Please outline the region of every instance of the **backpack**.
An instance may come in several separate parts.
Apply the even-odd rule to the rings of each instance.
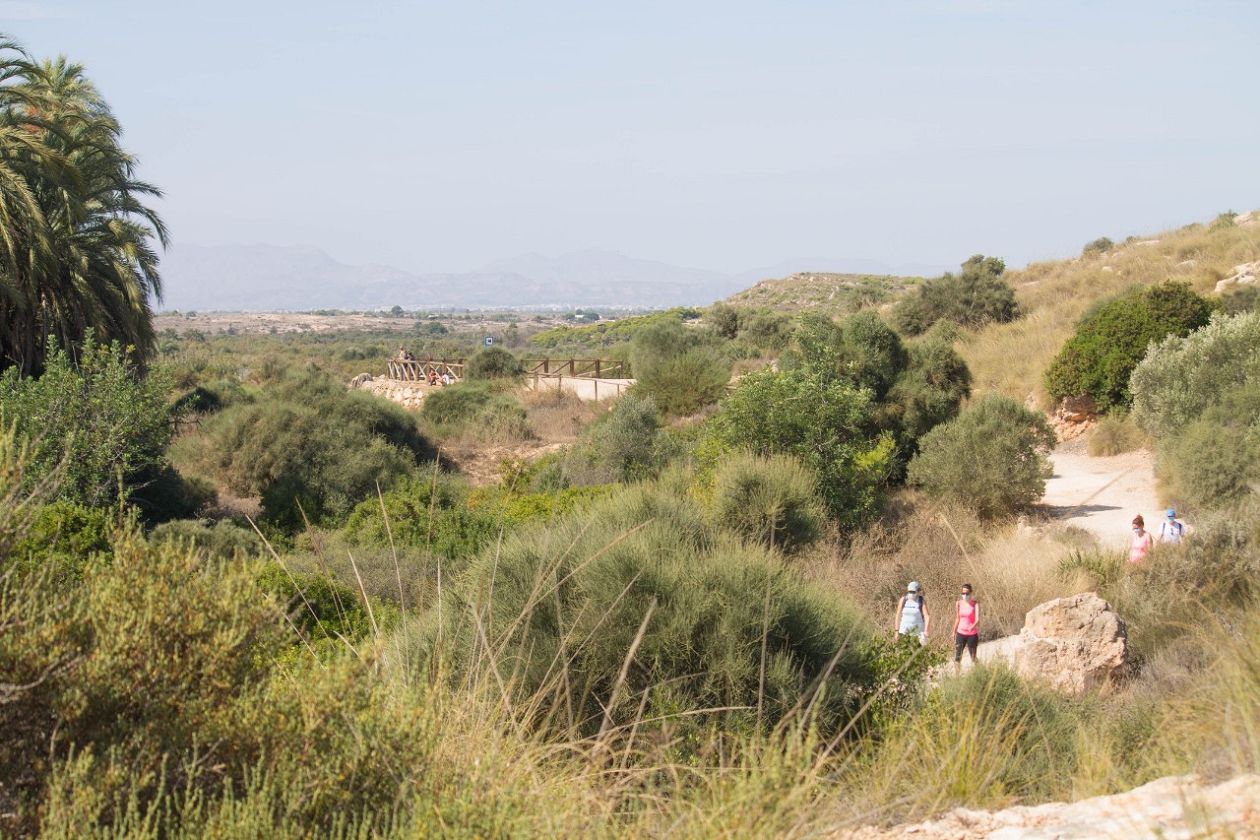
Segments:
[[[1184,524],[1178,521],[1171,522],[1171,529],[1170,525],[1167,521],[1161,524],[1161,537],[1167,536],[1175,536],[1179,541],[1184,534]]]

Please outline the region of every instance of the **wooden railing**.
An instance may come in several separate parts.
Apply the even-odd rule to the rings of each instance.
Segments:
[[[408,360],[390,359],[387,363],[388,378],[403,381],[428,382],[434,378],[438,381],[445,383],[448,377],[455,382],[463,381],[465,364],[462,359],[456,361],[438,360]]]
[[[623,379],[630,378],[629,365],[625,361],[602,359],[551,359],[522,359],[525,373],[531,376],[562,376],[601,379]]]

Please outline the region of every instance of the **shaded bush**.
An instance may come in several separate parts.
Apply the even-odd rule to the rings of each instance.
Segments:
[[[1055,444],[1055,436],[1041,412],[1032,411],[1005,396],[990,394],[962,412],[957,418],[935,428],[923,438],[919,452],[910,463],[908,481],[934,497],[956,501],[986,517],[1007,516],[1040,500],[1051,471],[1047,456]]]
[[[195,520],[176,520],[161,524],[152,530],[148,538],[153,544],[174,543],[191,548],[207,559],[224,560],[237,560],[245,558],[262,556],[265,551],[263,542],[253,530],[244,528],[227,520],[211,523]]]
[[[723,403],[713,422],[712,437],[720,450],[746,450],[764,456],[780,453],[793,455],[818,476],[820,493],[832,514],[846,527],[857,527],[876,513],[882,501],[882,486],[888,475],[894,446],[892,437],[870,432],[872,405],[869,391],[860,390],[845,381],[825,381],[805,370],[765,371],[747,375]]]
[[[948,341],[933,333],[909,344],[907,366],[890,389],[884,410],[899,433],[907,460],[917,449],[919,439],[934,427],[956,416],[962,403],[971,394],[971,374],[965,362]]]
[[[1013,289],[1001,277],[1005,270],[1005,264],[1001,259],[976,255],[964,262],[958,275],[948,273],[939,278],[927,280],[899,301],[893,309],[893,322],[900,330],[910,335],[922,334],[939,321],[949,321],[970,328],[978,328],[992,322],[1005,323],[1018,317],[1019,311]]]
[[[339,522],[360,500],[375,495],[378,484],[386,488],[415,469],[418,460],[435,454],[413,419],[403,408],[360,392],[348,392],[323,377],[308,377],[272,389],[253,403],[234,405],[210,417],[202,426],[202,434],[181,444],[187,459],[225,483],[234,494],[262,496],[264,520],[287,534],[302,529],[305,517],[314,523]]]
[[[1082,318],[1074,335],[1066,343],[1044,373],[1047,390],[1055,400],[1089,398],[1099,411],[1128,406],[1132,398],[1129,379],[1151,343],[1169,335],[1184,336],[1207,323],[1216,304],[1194,293],[1187,284],[1168,282],[1124,295],[1096,307]]]
[[[502,348],[492,346],[481,350],[470,359],[467,370],[467,378],[474,380],[503,379],[512,379],[520,376],[523,372],[523,367],[519,359],[510,352]]]
[[[715,475],[712,506],[716,523],[753,541],[789,554],[815,541],[822,534],[826,521],[826,512],[817,493],[817,478],[793,457],[785,455],[768,456],[737,455],[720,463]]]

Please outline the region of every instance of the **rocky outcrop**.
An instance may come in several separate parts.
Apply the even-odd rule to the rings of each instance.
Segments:
[[[1048,601],[1036,607],[1028,613],[1012,655],[1012,667],[1025,679],[1040,681],[1068,694],[1081,694],[1112,682],[1123,674],[1127,666],[1127,637],[1125,624],[1107,602],[1093,592]]]
[[[362,373],[352,379],[348,387],[353,390],[363,390],[399,404],[408,409],[415,410],[420,408],[428,387],[416,382],[397,380],[380,377],[375,378],[368,374]]]
[[[990,840],[1083,840],[1087,838],[1117,838],[1158,837],[1168,840],[1207,837],[1260,837],[1260,775],[1245,775],[1210,787],[1194,776],[1164,778],[1124,793],[1073,802],[1014,807],[998,811],[981,811],[959,808],[931,821],[887,828],[869,827],[839,832],[833,836],[847,840],[890,840],[894,838],[917,838],[921,840],[970,840],[981,837]]]
[[[1232,275],[1217,282],[1215,288],[1215,293],[1219,295],[1235,286],[1244,285],[1254,285],[1260,272],[1260,261],[1254,261],[1249,263],[1245,263],[1234,266]]]

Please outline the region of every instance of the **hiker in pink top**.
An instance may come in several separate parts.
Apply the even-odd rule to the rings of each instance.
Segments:
[[[1141,564],[1145,562],[1152,544],[1152,535],[1144,529],[1144,518],[1139,513],[1132,522],[1133,532],[1130,548],[1129,559],[1129,564]]]
[[[961,595],[956,604],[956,619],[954,627],[955,639],[955,656],[954,665],[955,675],[960,674],[963,649],[967,650],[973,665],[976,661],[978,644],[978,625],[980,614],[978,603],[973,599],[971,583],[965,583],[962,587]]]

